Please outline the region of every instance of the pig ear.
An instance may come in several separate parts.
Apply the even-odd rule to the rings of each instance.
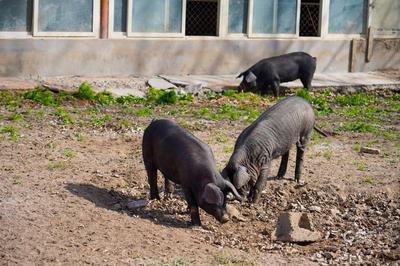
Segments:
[[[216,185],[212,183],[210,183],[205,186],[205,187],[201,197],[202,201],[206,202],[206,203],[215,205],[220,206],[222,206],[224,202],[224,195],[220,188]]]
[[[239,74],[236,78],[238,78],[242,77],[245,73],[246,72],[243,72]]]
[[[242,166],[239,166],[233,177],[233,182],[234,186],[238,189],[242,187],[247,184],[250,179],[250,176],[248,175],[246,167]]]
[[[249,71],[245,77],[246,82],[249,83],[256,81],[257,77],[253,72]]]

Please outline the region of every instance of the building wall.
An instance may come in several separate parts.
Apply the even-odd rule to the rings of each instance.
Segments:
[[[102,75],[126,75],[185,74],[236,74],[263,58],[296,51],[306,51],[318,58],[318,72],[349,72],[349,67],[351,40],[345,40],[229,40],[196,38],[194,39],[136,39],[124,40],[108,39],[104,40],[94,39],[8,39],[0,40],[0,76],[16,76],[23,77],[36,76],[79,75],[97,76]]]

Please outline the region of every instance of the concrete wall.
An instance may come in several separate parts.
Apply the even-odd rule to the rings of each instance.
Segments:
[[[295,51],[306,51],[318,58],[318,72],[349,72],[351,53],[351,40],[326,40],[314,39],[280,40],[187,39],[126,39],[122,40],[104,39],[1,39],[0,44],[0,76],[6,76],[17,77],[75,75],[92,76],[135,75],[178,74],[236,74],[263,58]],[[367,66],[361,65],[357,68],[361,71],[399,67],[398,55],[388,58],[380,56],[380,45],[375,47],[377,51],[374,63]]]
[[[353,72],[364,72],[380,70],[400,70],[400,39],[376,39],[373,41],[371,54],[369,63],[366,59],[367,49],[367,42],[364,40],[360,40],[355,43],[354,47],[353,56],[354,60],[353,67]]]

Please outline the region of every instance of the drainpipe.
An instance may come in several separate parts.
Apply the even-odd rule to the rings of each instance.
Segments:
[[[101,7],[100,26],[100,37],[101,39],[105,39],[108,38],[108,26],[109,20],[108,22],[109,8],[109,0],[101,0]]]

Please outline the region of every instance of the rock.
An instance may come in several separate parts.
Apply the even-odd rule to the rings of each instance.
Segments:
[[[204,86],[204,84],[200,83],[196,84],[191,84],[186,86],[184,90],[186,91],[184,92],[190,93],[194,95],[198,95],[201,94],[202,90]]]
[[[148,202],[149,201],[142,199],[138,199],[140,200],[135,200],[129,201],[126,205],[127,208],[132,210],[134,209],[141,208],[147,206]]]
[[[300,243],[315,242],[322,238],[322,234],[314,229],[312,222],[307,214],[303,213],[295,212],[285,212],[280,214],[277,224],[276,228],[273,233],[271,238],[274,240],[289,242]]]
[[[148,81],[149,86],[154,87],[152,88],[163,89],[169,89],[174,88],[175,90],[176,86],[175,85],[163,79],[159,78],[153,78],[149,80]]]
[[[380,150],[378,149],[367,147],[361,147],[360,152],[361,153],[376,154],[380,154]]]
[[[311,211],[317,212],[321,212],[322,210],[322,208],[318,206],[310,206],[309,209]]]
[[[231,219],[234,218],[238,220],[244,222],[249,220],[245,218],[244,218],[241,214],[233,205],[227,204],[226,206],[227,212],[229,216]]]
[[[332,216],[335,216],[340,215],[340,211],[336,208],[332,208],[331,210],[330,208],[330,214],[331,212]]]

